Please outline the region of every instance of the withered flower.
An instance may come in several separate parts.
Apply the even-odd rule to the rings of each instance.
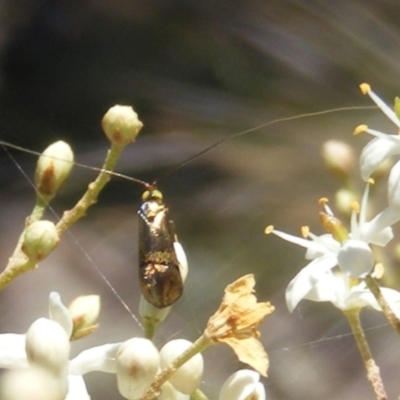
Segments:
[[[240,361],[249,365],[266,377],[269,364],[269,360],[267,354],[259,340],[261,335],[258,329],[259,325],[265,316],[269,315],[274,311],[274,307],[268,302],[264,302],[258,303],[254,291],[255,282],[254,275],[250,274],[242,277],[226,287],[224,296],[221,305],[215,314],[210,317],[204,334],[214,343],[226,343],[232,348]]]

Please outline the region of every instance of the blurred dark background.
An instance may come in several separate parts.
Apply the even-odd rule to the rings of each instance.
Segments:
[[[358,152],[368,139],[351,137],[354,126],[364,123],[395,132],[378,111],[351,111],[277,124],[227,141],[171,174],[164,176],[178,164],[221,139],[275,119],[337,107],[372,104],[359,93],[358,84],[366,80],[389,102],[398,94],[400,55],[399,5],[394,1],[274,1],[108,0],[52,1],[0,0],[0,138],[38,152],[57,139],[67,140],[75,149],[77,162],[100,167],[108,145],[98,123],[107,108],[117,103],[133,105],[145,126],[137,142],[125,151],[117,171],[145,180],[161,179],[159,184],[176,224],[178,235],[186,250],[191,268],[184,295],[155,339],[159,345],[174,337],[196,338],[219,303],[225,286],[241,275],[253,272],[257,279],[257,292],[262,300],[271,300],[278,310],[262,325],[263,340],[272,361],[266,384],[269,399],[348,399],[373,398],[361,360],[344,318],[331,305],[303,302],[291,316],[284,303],[284,289],[291,278],[306,264],[303,250],[263,233],[265,226],[271,224],[282,230],[297,234],[301,225],[308,224],[316,234],[323,233],[317,219],[317,198],[332,195],[340,184],[323,169],[319,148],[327,139],[347,140]],[[102,296],[101,328],[96,335],[74,344],[73,353],[91,345],[124,340],[142,332],[99,275],[100,269],[136,315],[138,302],[136,211],[140,203],[141,186],[115,178],[101,195],[98,204],[72,228],[73,237],[66,235],[58,249],[35,271],[20,277],[0,294],[0,332],[24,332],[35,318],[47,315],[47,298],[50,290],[58,290],[67,303],[80,294],[97,293]],[[0,161],[0,241],[1,259],[5,266],[33,204],[34,191],[25,177],[3,150]],[[363,320],[390,396],[398,396],[398,340],[377,312],[364,311]],[[204,391],[215,399],[223,380],[240,366],[230,350],[222,345],[205,353]],[[57,215],[74,204],[95,174],[76,167],[63,193],[52,204]],[[115,377],[93,374],[86,377],[93,400],[117,398]],[[32,177],[36,158],[12,151],[19,165]]]

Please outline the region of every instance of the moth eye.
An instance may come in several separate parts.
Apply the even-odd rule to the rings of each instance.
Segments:
[[[147,190],[143,193],[142,197],[142,201],[145,202],[152,199],[153,200],[163,201],[163,196],[162,192],[156,189],[152,189],[154,190]]]
[[[147,190],[142,194],[142,201],[145,202],[150,198],[150,194],[151,192]]]

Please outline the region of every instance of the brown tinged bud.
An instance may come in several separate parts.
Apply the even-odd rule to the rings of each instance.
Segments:
[[[121,146],[125,146],[130,143],[135,141],[137,136],[144,124],[139,119],[137,114],[131,106],[115,105],[108,110],[102,119],[101,124],[104,132],[113,145]]]
[[[71,336],[71,340],[79,339],[92,333],[97,330],[98,326],[98,320],[100,312],[100,297],[97,295],[89,295],[85,296],[80,296],[75,299],[68,307],[73,323],[73,331]]]
[[[33,223],[27,227],[24,233],[24,237],[22,246],[22,250],[29,258],[38,262],[47,257],[47,255],[51,253],[58,244],[60,239],[55,226],[51,221],[41,220]]]
[[[74,160],[74,156],[71,147],[66,143],[62,141],[57,141],[46,148],[46,149],[39,158],[36,169],[35,176],[35,186],[42,197],[47,201],[51,200],[63,185],[71,172]]]

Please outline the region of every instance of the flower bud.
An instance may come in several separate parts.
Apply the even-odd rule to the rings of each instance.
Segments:
[[[35,176],[35,186],[42,197],[47,201],[53,198],[62,185],[64,184],[72,169],[74,157],[71,147],[66,143],[62,141],[57,141],[46,148],[46,149],[39,158],[36,169]]]
[[[191,394],[198,388],[203,374],[203,359],[202,354],[198,353],[185,363],[169,378],[169,382],[173,385],[175,389],[184,394]],[[178,339],[170,341],[164,345],[160,352],[161,366],[163,368],[168,367],[171,363],[192,345],[190,341],[183,339]]]
[[[55,226],[53,222],[44,220],[34,222],[26,228],[23,239],[22,250],[29,258],[38,262],[39,261],[47,257],[54,249],[58,244],[60,239]]]
[[[257,372],[250,370],[239,370],[228,378],[222,387],[220,393],[219,400],[240,400],[244,399],[261,400],[265,400],[266,396],[264,387],[259,381],[260,376]]]
[[[179,263],[181,278],[182,276],[182,283],[184,283],[187,277],[189,269],[188,263],[187,259],[186,254],[180,242],[175,241],[173,244],[176,256]]]
[[[335,206],[338,211],[342,214],[348,216],[350,216],[352,208],[352,205],[356,199],[356,197],[355,193],[351,190],[347,188],[342,188],[337,191],[335,195]]]
[[[58,380],[62,392],[66,394],[68,389],[68,369],[70,346],[69,338],[63,328],[57,322],[44,318],[40,318],[31,325],[26,335],[26,342],[25,347],[28,360],[30,365],[42,368],[53,376]]]
[[[156,327],[160,323],[166,319],[171,310],[171,306],[163,308],[158,308],[149,303],[142,295],[140,299],[139,309],[139,313],[144,321],[151,326]]]
[[[65,331],[68,337],[71,338],[73,327],[73,322],[71,317],[69,311],[66,306],[62,303],[60,294],[57,292],[51,292],[49,296],[49,318],[53,321],[57,322]]]
[[[143,125],[143,124],[138,118],[138,116],[131,106],[127,106],[115,105],[108,110],[104,116],[101,123],[104,132],[112,144],[120,146],[125,146],[130,143],[135,141],[138,134]]]
[[[154,345],[150,340],[141,338],[132,338],[122,344],[117,353],[116,357],[117,379],[118,389],[121,395],[128,399],[140,399],[150,386],[159,368],[160,363],[160,359],[158,351]]]
[[[80,296],[75,299],[68,307],[73,323],[73,331],[71,339],[75,340],[83,337],[89,334],[94,332],[98,327],[98,321],[100,310],[100,297],[97,295],[89,295],[85,296]]]
[[[330,140],[325,142],[322,148],[322,156],[325,163],[326,168],[332,173],[337,176],[341,179],[346,179],[354,168],[356,159],[355,158],[353,150],[349,145],[343,142],[335,140]]]

